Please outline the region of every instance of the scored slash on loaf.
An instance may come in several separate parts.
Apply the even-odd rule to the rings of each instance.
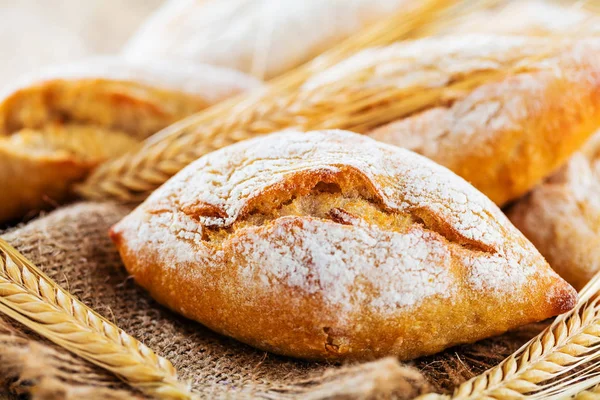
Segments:
[[[341,131],[285,132],[245,141],[204,156],[176,175],[110,231],[129,273],[162,304],[213,329],[264,350],[309,359],[364,359],[391,354],[406,359],[437,352],[452,345],[475,341],[530,322],[543,320],[573,308],[577,293],[553,271],[535,249],[490,200],[452,172],[412,152],[343,130]]]
[[[25,79],[6,91],[0,98],[0,210],[0,222],[19,217],[65,200],[69,196],[71,184],[83,179],[89,171],[106,159],[120,155],[136,147],[141,140],[184,117],[243,91],[259,87],[260,82],[239,72],[212,66],[186,63],[152,62],[139,63],[108,57],[103,57],[68,65],[53,67],[34,77]]]

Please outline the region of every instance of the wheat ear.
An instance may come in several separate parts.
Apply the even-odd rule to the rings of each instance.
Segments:
[[[305,119],[311,119],[312,115],[290,115],[286,110],[290,108],[292,102],[301,102],[303,94],[294,92],[312,75],[335,64],[360,50],[372,46],[389,44],[401,39],[412,37],[418,28],[439,19],[451,18],[451,12],[458,3],[463,4],[458,0],[428,0],[414,3],[412,9],[402,11],[333,48],[306,65],[270,82],[268,88],[234,98],[220,103],[169,127],[146,140],[139,150],[110,161],[99,167],[76,191],[82,196],[89,199],[105,199],[110,198],[128,202],[140,201],[171,176],[201,155],[240,140],[292,126]],[[252,123],[252,132],[245,132],[239,128]],[[318,104],[310,112],[319,113]],[[336,127],[332,118],[327,124]],[[321,126],[313,124],[311,128],[320,128]]]
[[[0,238],[0,311],[42,336],[92,363],[112,372],[130,385],[151,396],[170,399],[188,399],[193,397],[187,386],[178,382],[175,369],[169,361],[156,355],[153,351],[86,306],[60,287],[10,245]]]
[[[556,318],[550,326],[498,365],[462,384],[455,390],[453,396],[431,394],[419,397],[420,400],[448,399],[457,400],[492,399],[502,400],[523,398],[532,399],[562,399],[577,395],[584,395],[584,391],[600,383],[600,297],[596,296],[600,288],[600,272],[580,293],[580,299],[577,306],[569,312]],[[586,392],[590,396],[596,393]]]

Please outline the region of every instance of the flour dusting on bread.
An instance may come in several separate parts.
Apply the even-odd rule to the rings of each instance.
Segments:
[[[218,331],[265,350],[298,357],[322,359],[362,359],[392,354],[404,359],[433,353],[451,345],[477,340],[529,322],[542,320],[574,307],[577,293],[554,273],[539,254],[491,201],[450,171],[417,154],[346,131],[284,132],[235,144],[200,158],[167,182],[110,231],[128,270],[139,284],[149,290],[158,301]]]
[[[256,235],[252,231],[242,240],[234,240],[232,246],[241,246],[250,266],[243,271],[250,283],[257,277],[268,287],[273,279],[285,282],[291,287],[299,288],[311,295],[322,294],[329,304],[339,307],[346,312],[350,311],[358,304],[366,305],[384,313],[394,313],[400,308],[418,305],[424,298],[436,295],[447,299],[455,290],[451,285],[451,254],[444,242],[430,232],[417,228],[411,230],[404,234],[383,231],[377,228],[367,227],[356,229],[327,221],[315,220],[297,221],[289,220],[269,230],[269,235]]]

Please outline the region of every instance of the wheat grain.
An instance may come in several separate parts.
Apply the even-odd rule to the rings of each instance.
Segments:
[[[149,395],[172,399],[187,399],[192,397],[188,388],[177,380],[176,371],[168,360],[158,356],[150,349],[86,306],[60,287],[7,243],[0,239],[0,311],[44,337],[83,358],[115,374],[128,383]]]
[[[148,139],[140,150],[109,162],[97,169],[84,184],[76,189],[79,194],[90,199],[114,198],[123,201],[140,201],[172,175],[201,155],[237,141],[257,135],[289,127],[307,128],[354,127],[359,130],[364,128],[366,124],[378,111],[373,109],[371,113],[353,115],[354,120],[344,120],[345,116],[358,110],[360,103],[354,101],[353,110],[350,105],[352,98],[346,100],[339,116],[323,113],[322,108],[327,102],[316,103],[308,108],[299,107],[300,113],[294,113],[293,106],[312,101],[307,94],[293,94],[308,77],[333,65],[362,49],[372,46],[389,44],[401,39],[412,37],[418,28],[436,21],[451,18],[452,4],[463,3],[456,0],[451,1],[429,0],[415,3],[415,8],[408,11],[404,10],[390,18],[318,57],[310,63],[275,80],[264,90],[228,100],[169,127]],[[363,99],[369,95],[371,101],[378,98],[380,103],[395,96],[394,90],[384,93],[380,91],[359,94]],[[491,1],[476,2],[479,7]],[[410,108],[411,104],[402,104],[397,106]],[[321,120],[310,119],[321,114]],[[362,118],[363,124],[356,123],[357,118]]]

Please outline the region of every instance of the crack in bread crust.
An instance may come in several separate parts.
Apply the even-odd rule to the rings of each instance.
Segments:
[[[319,180],[317,184],[307,191],[300,189],[290,192],[277,191],[277,204],[269,194],[255,197],[247,209],[236,221],[226,226],[202,226],[202,238],[213,246],[221,247],[223,242],[240,233],[239,231],[252,227],[267,225],[279,218],[290,216],[307,217],[329,220],[340,224],[365,227],[375,226],[382,230],[405,233],[415,224],[421,225],[426,229],[443,237],[449,242],[473,250],[494,253],[495,249],[482,243],[468,240],[455,234],[437,217],[424,208],[412,210],[408,213],[392,211],[384,207],[380,199],[370,193],[368,188],[363,186],[346,186],[344,191],[337,182],[344,181],[354,182],[355,179],[340,178],[340,173],[321,176],[316,174],[317,179],[330,178],[326,180]],[[188,215],[199,223],[199,215]],[[295,181],[301,187],[306,186]],[[203,213],[209,211],[204,208]]]

